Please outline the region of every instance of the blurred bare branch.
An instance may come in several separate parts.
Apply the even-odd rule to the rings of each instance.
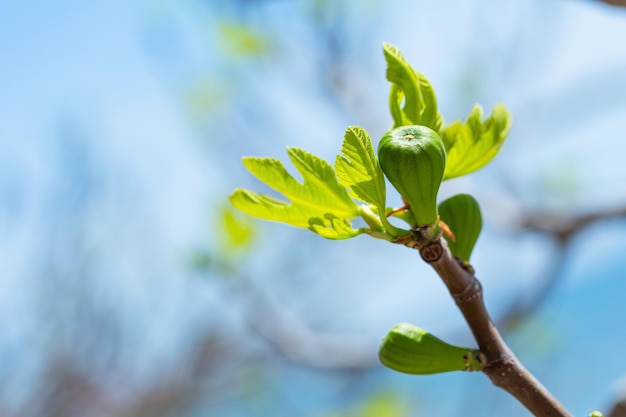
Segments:
[[[555,287],[562,276],[562,272],[567,264],[567,258],[568,247],[567,243],[560,242],[555,253],[551,256],[550,263],[543,275],[543,279],[534,287],[531,295],[519,295],[517,299],[512,300],[502,315],[497,321],[497,327],[503,331],[514,329],[522,321],[532,315],[545,301],[552,292]]]
[[[567,216],[560,212],[548,211],[527,212],[521,216],[516,227],[519,231],[538,232],[543,233],[551,237],[557,243],[556,251],[551,257],[550,264],[542,280],[536,287],[530,297],[522,295],[512,302],[508,309],[498,321],[498,326],[503,329],[512,328],[517,323],[530,315],[539,308],[551,293],[562,276],[567,263],[569,247],[573,237],[587,227],[598,222],[626,218],[626,206],[601,210],[581,215]]]
[[[606,417],[626,417],[626,395],[623,396],[623,397],[616,402],[613,406],[611,410],[607,415],[606,413]]]
[[[615,6],[622,7],[626,7],[626,0],[599,0],[601,1],[608,4]]]
[[[302,320],[290,311],[276,304],[257,304],[250,318],[251,325],[261,336],[267,340],[284,356],[300,365],[331,369],[360,370],[368,369],[379,364],[376,354],[376,344],[368,337],[345,334],[324,334],[315,332]]]
[[[288,309],[276,302],[270,301],[263,291],[256,286],[253,280],[233,266],[216,259],[211,266],[222,273],[229,273],[227,290],[233,298],[244,297],[242,304],[247,306],[246,318],[248,326],[271,345],[279,356],[292,361],[300,366],[306,366],[315,368],[352,371],[369,369],[379,364],[375,353],[377,342],[363,335],[319,333],[315,331],[300,317]]]
[[[530,212],[523,216],[519,222],[518,227],[523,230],[543,232],[553,236],[560,242],[567,242],[577,233],[591,224],[600,221],[626,217],[626,206],[601,210],[581,215],[568,217],[559,212],[547,211]]]

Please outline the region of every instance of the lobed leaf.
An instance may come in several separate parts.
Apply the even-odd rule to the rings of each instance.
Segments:
[[[283,194],[290,202],[279,200],[247,190],[237,189],[229,198],[232,204],[240,210],[252,216],[268,220],[282,222],[298,227],[307,228],[325,237],[339,239],[352,237],[363,232],[350,226],[350,220],[359,216],[359,206],[351,199],[346,190],[339,182],[332,167],[328,163],[316,156],[298,148],[288,148],[288,154],[291,161],[303,178],[303,183],[299,182],[289,174],[282,163],[274,158],[243,157],[244,164],[250,172],[273,189]]]
[[[337,156],[335,163],[335,170],[340,183],[349,190],[353,198],[380,208],[384,208],[386,195],[384,176],[375,153],[370,136],[362,127],[352,126],[346,130],[340,156]]]
[[[314,218],[310,219],[309,226],[310,230],[328,239],[333,239],[335,240],[352,238],[364,232],[362,229],[353,229],[349,220],[337,218],[331,214],[327,214],[324,218]]]
[[[465,123],[457,121],[443,129],[441,134],[447,153],[447,164],[444,179],[450,179],[471,173],[481,168],[491,161],[499,151],[510,129],[512,121],[510,114],[502,103],[495,106],[490,117],[482,122],[483,108],[477,103],[473,108]]]
[[[340,183],[350,192],[351,197],[375,207],[378,215],[377,219],[367,215],[367,210],[361,212],[361,216],[374,231],[383,231],[390,236],[396,237],[406,235],[408,231],[393,226],[386,217],[386,192],[385,177],[373,147],[369,134],[362,127],[352,126],[346,130],[342,147],[341,154],[337,156],[335,163],[335,170]]]

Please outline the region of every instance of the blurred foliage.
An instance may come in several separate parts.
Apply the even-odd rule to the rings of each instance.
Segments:
[[[202,36],[195,40],[201,42],[201,56],[212,64],[199,74],[191,76],[191,80],[184,90],[183,99],[192,122],[200,127],[211,117],[222,120],[223,113],[229,114],[238,103],[241,92],[245,91],[246,81],[245,70],[278,49],[277,42],[270,30],[260,25],[255,25],[245,13],[227,13],[223,11],[216,15],[209,14],[207,18],[200,14],[195,18],[199,19],[198,26],[203,27],[198,31],[203,32],[209,27],[209,36]]]
[[[338,412],[332,412],[328,414],[323,414],[322,417],[409,417],[409,407],[395,394],[391,392],[385,392],[368,396],[361,405],[356,406],[354,410],[349,410]],[[416,405],[412,403],[411,408],[415,416]]]
[[[550,165],[544,170],[540,172],[537,180],[538,186],[544,193],[548,201],[561,201],[562,203],[571,204],[580,196],[584,186],[581,176],[584,174],[581,171],[582,164],[573,157],[563,156]]]
[[[232,59],[242,59],[260,57],[270,52],[273,48],[271,38],[266,34],[254,29],[242,22],[226,21],[221,21],[218,26],[218,30],[222,53],[226,57]]]
[[[205,272],[212,271],[222,278],[232,277],[237,274],[236,260],[244,256],[254,243],[257,235],[257,227],[253,219],[240,213],[227,203],[214,211],[216,228],[210,238],[212,242],[218,246],[214,249],[201,248],[191,252],[190,266],[195,270]]]
[[[233,82],[226,80],[222,80],[211,77],[205,77],[195,81],[195,82],[185,93],[185,101],[188,108],[189,115],[193,123],[201,123],[210,115],[226,109],[233,103],[236,87]]]
[[[230,205],[224,205],[219,212],[220,222],[220,236],[217,240],[224,243],[223,248],[226,255],[230,254],[239,253],[248,249],[253,242],[256,236],[256,227],[253,219],[242,214],[233,209]]]

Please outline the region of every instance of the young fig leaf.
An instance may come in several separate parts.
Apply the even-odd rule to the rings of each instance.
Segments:
[[[370,136],[362,127],[352,126],[346,130],[342,147],[341,154],[337,156],[335,163],[335,169],[340,183],[349,190],[352,196],[357,199],[380,208],[384,208],[386,195],[384,177],[377,159],[375,153]]]
[[[437,338],[427,331],[411,324],[402,323],[395,326],[383,339],[379,347],[379,359],[386,366],[399,372],[422,375],[458,371],[480,371],[484,366],[484,355],[478,350],[451,345]]]
[[[378,147],[378,153],[380,164],[385,175],[409,205],[415,221],[414,227],[419,227],[437,224],[437,195],[444,173],[446,162],[446,155],[443,142],[436,132],[424,126],[401,126],[387,132],[382,138]]]
[[[483,112],[482,107],[476,103],[464,124],[459,121],[454,122],[441,131],[441,137],[445,145],[448,158],[444,179],[449,179],[465,175],[480,169],[492,160],[499,151],[510,129],[512,122],[511,115],[504,106],[500,104],[495,106],[490,117],[482,122]]]
[[[353,229],[350,225],[350,220],[360,215],[359,206],[351,199],[346,190],[338,181],[333,168],[326,162],[318,157],[298,148],[287,148],[290,159],[304,179],[304,183],[299,182],[289,174],[282,163],[278,159],[249,157],[243,159],[245,167],[259,179],[289,199],[290,203],[242,189],[235,190],[229,198],[234,207],[252,216],[268,220],[282,222],[298,227],[308,228],[324,237],[334,239],[347,239],[363,233],[363,229]]]
[[[468,262],[475,244],[481,231],[482,225],[482,218],[479,206],[477,202],[471,195],[465,194],[458,194],[440,203],[439,208],[440,219],[448,226],[454,235],[454,239],[444,234],[444,236],[447,240],[452,254],[466,262]]]
[[[437,102],[433,87],[425,76],[413,69],[399,49],[388,43],[383,43],[383,50],[387,65],[386,76],[388,81],[392,83],[390,90],[390,111],[394,120],[394,127],[409,125],[421,125],[426,126],[436,131],[440,131],[443,120],[437,109]]]

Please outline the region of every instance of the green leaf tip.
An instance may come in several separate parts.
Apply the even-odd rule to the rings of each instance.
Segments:
[[[260,180],[286,197],[289,202],[279,200],[247,190],[237,189],[229,198],[232,205],[243,212],[255,217],[272,221],[283,222],[296,227],[307,228],[325,237],[333,239],[343,239],[354,237],[364,231],[350,227],[350,220],[360,215],[359,207],[348,194],[346,190],[339,182],[332,167],[324,160],[304,150],[297,148],[288,148],[287,152],[291,161],[303,178],[303,183],[299,182],[289,174],[282,163],[274,158],[243,157],[243,162],[247,169]]]
[[[588,417],[604,417],[604,414],[599,411],[594,411],[588,415],[590,416]]]
[[[490,116],[483,121],[483,110],[480,104],[475,104],[465,122],[456,121],[441,131],[441,136],[446,147],[448,159],[444,180],[462,176],[473,172],[483,167],[494,158],[502,146],[510,130],[512,123],[512,117],[504,105],[499,104],[494,107]]]
[[[383,51],[387,65],[386,78],[391,84],[389,101],[390,111],[394,120],[394,127],[409,125],[424,125],[439,133],[444,120],[437,110],[437,102],[434,90],[428,79],[419,72],[415,71],[398,48],[388,43],[383,43]]]
[[[455,371],[478,371],[483,369],[485,361],[484,355],[478,350],[451,345],[436,337],[427,331],[411,324],[404,323],[394,326],[381,342],[379,348],[379,359],[386,366],[399,372],[419,375],[434,374]]]
[[[465,262],[468,262],[474,247],[482,228],[482,218],[480,208],[477,201],[470,194],[458,194],[446,200],[439,204],[439,212],[440,218],[450,229],[454,236],[453,238],[444,234],[453,255],[461,259]]]

